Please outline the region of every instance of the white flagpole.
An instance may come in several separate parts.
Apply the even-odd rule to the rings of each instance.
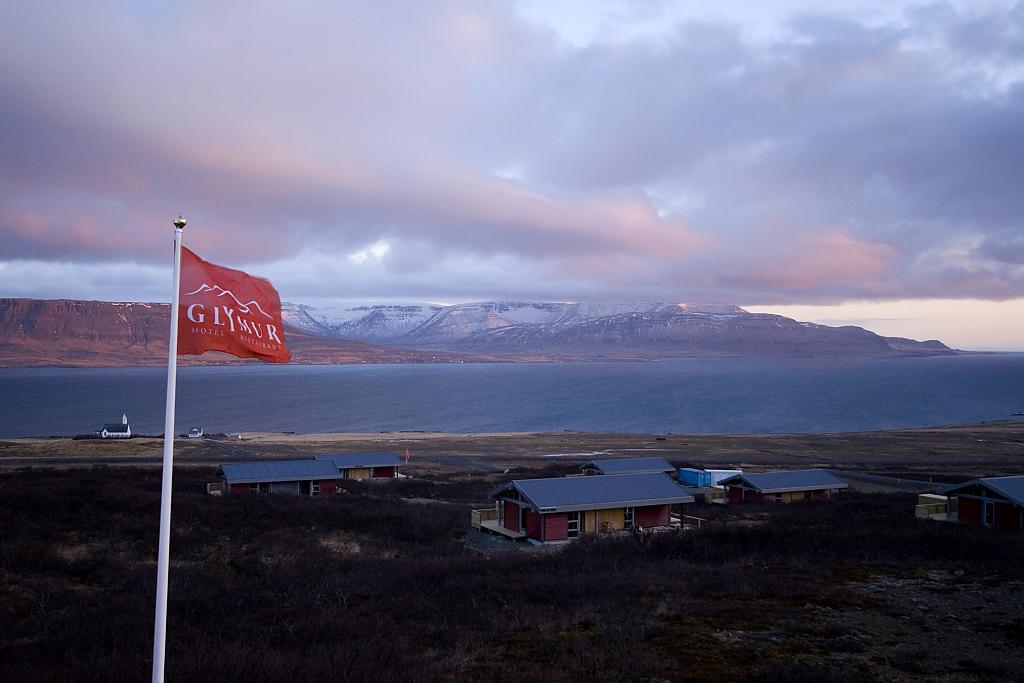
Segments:
[[[161,503],[154,633],[152,683],[162,683],[164,679],[164,663],[165,657],[170,528],[176,377],[176,364],[182,233],[187,221],[180,216],[172,222],[175,228],[173,290],[170,319],[169,350],[162,469]]]

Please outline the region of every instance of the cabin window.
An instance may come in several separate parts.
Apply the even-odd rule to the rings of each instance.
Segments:
[[[780,493],[774,495],[774,502],[778,503],[782,503],[783,501],[783,495]]]
[[[519,531],[525,534],[526,528],[526,520],[527,508],[524,506],[519,506]]]
[[[810,500],[812,497],[812,492],[810,491],[805,491],[803,494],[803,498],[806,500]]]
[[[580,511],[568,512],[567,533],[567,538],[578,538],[580,531]]]
[[[984,517],[984,526],[994,526],[994,502],[988,501],[983,501]]]
[[[633,528],[634,524],[634,507],[625,507],[624,510],[624,524],[623,529],[629,530]]]
[[[250,483],[250,493],[259,493],[259,483]]]
[[[320,480],[315,480],[310,482],[310,495],[316,495],[320,493]]]

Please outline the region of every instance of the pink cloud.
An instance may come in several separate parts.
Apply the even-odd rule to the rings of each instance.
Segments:
[[[900,252],[887,244],[875,243],[857,239],[840,228],[828,228],[819,233],[805,233],[794,241],[773,248],[772,242],[768,239],[757,261],[748,261],[742,271],[733,270],[722,281],[731,285],[753,286],[792,291],[806,291],[818,289],[829,285],[869,283],[886,275],[900,256]]]

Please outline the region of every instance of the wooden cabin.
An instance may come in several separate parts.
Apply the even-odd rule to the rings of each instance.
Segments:
[[[337,468],[340,473],[341,478],[356,480],[372,480],[394,478],[398,476],[398,467],[402,462],[401,457],[395,452],[367,452],[365,453],[356,453],[325,455],[316,455],[315,460],[321,462],[330,462]]]
[[[247,493],[256,494],[324,495],[336,493],[336,480],[340,479],[338,468],[329,462],[313,460],[286,460],[237,463],[226,463],[219,466],[217,472],[222,481],[221,492],[231,494]]]
[[[989,477],[976,479],[944,488],[939,492],[948,497],[949,505],[948,520],[966,524],[980,525],[994,528],[1018,530],[1024,529],[1024,475],[1017,476]]]
[[[496,502],[494,519],[481,526],[515,538],[525,538],[537,543],[565,541],[589,533],[668,527],[671,522],[670,510],[672,505],[692,503],[695,497],[666,474],[654,472],[635,474],[613,474],[600,476],[513,480],[492,491],[490,495]]]
[[[730,503],[737,502],[765,502],[786,503],[804,500],[826,499],[849,487],[846,483],[828,471],[820,469],[809,469],[740,474],[721,480],[720,485],[725,487],[727,499]]]
[[[640,458],[629,458],[594,460],[584,464],[580,469],[583,474],[590,475],[663,473],[673,476],[677,469],[662,458],[652,457],[642,457]]]

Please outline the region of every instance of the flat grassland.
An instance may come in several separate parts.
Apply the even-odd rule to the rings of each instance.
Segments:
[[[230,440],[178,440],[176,452],[167,680],[513,681],[814,680],[1009,680],[1024,670],[1024,535],[914,519],[914,494],[850,491],[837,500],[780,506],[688,506],[687,512],[710,520],[700,530],[590,539],[540,551],[494,540],[494,553],[466,540],[470,509],[488,504],[487,491],[507,478],[566,475],[590,458],[657,454],[680,466],[825,467],[919,480],[952,481],[983,475],[1024,473],[1024,424],[998,423],[940,429],[828,435],[439,434],[249,435]],[[141,680],[149,675],[162,442],[153,438],[117,442],[40,439],[0,442],[0,681]],[[408,479],[343,483],[343,492],[328,498],[205,495],[217,462],[308,456],[312,453],[409,448]]]

